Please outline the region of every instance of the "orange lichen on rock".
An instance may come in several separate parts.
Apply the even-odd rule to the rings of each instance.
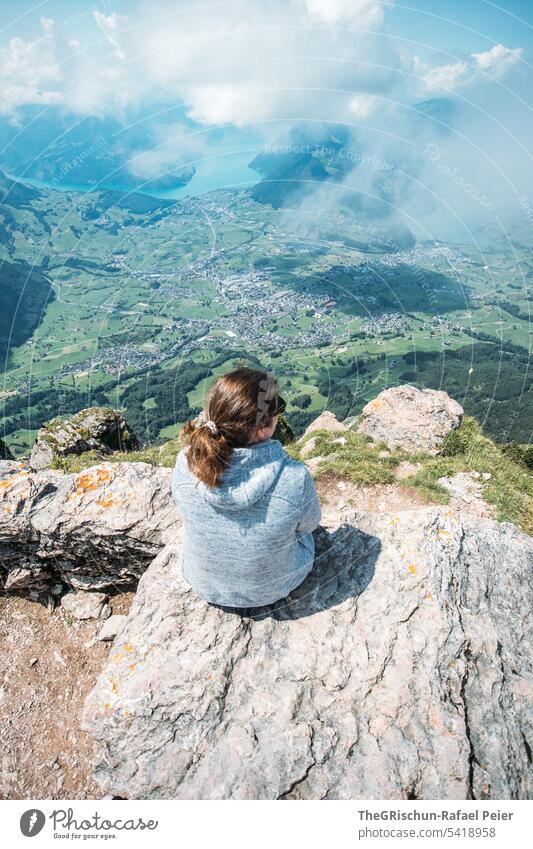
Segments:
[[[100,499],[97,503],[98,506],[102,508],[109,508],[113,506],[117,503],[116,498],[115,500],[111,494],[106,498]]]
[[[85,473],[78,476],[76,480],[76,495],[82,495],[87,492],[95,491],[104,484],[109,482],[111,478],[110,472],[108,468],[104,466],[101,466],[97,468],[96,472],[90,473]]]
[[[416,570],[417,572],[415,565],[411,563],[408,567],[408,572],[409,570],[410,574],[416,574]]]

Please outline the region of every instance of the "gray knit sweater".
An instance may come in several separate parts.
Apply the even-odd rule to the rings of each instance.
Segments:
[[[320,506],[313,481],[304,464],[291,459],[277,440],[270,439],[250,446],[234,449],[220,487],[208,488],[189,471],[185,448],[178,456],[172,479],[172,491],[183,521],[184,535],[181,557],[182,575],[198,594],[211,603],[233,607],[263,606],[283,598],[303,581],[312,568],[314,557],[314,543],[312,532],[320,521]]]

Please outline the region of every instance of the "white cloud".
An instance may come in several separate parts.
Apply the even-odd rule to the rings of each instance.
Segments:
[[[208,4],[208,11],[188,2],[161,0],[156,7],[141,0],[128,8],[128,19],[116,12],[105,14],[96,10],[79,22],[79,29],[65,42],[51,19],[43,19],[44,34],[34,47],[25,45],[44,84],[38,89],[22,83],[20,69],[12,72],[9,97],[4,96],[4,109],[27,102],[55,102],[62,99],[66,107],[80,114],[102,110],[114,112],[138,105],[154,103],[183,104],[186,114],[193,120],[207,126],[230,122],[238,124],[276,120],[352,120],[355,114],[368,114],[370,101],[365,103],[365,96],[390,91],[401,81],[396,72],[405,62],[396,46],[385,36],[357,32],[357,26],[379,28],[383,18],[383,4],[369,0],[258,0],[252,3]],[[59,71],[62,85],[52,85],[51,67]],[[48,71],[37,57],[38,49],[47,57]],[[90,22],[101,36],[97,40],[90,31]]]
[[[384,17],[384,7],[382,3],[374,0],[302,0],[311,19],[329,25],[338,25],[346,23],[363,27],[380,27]]]
[[[470,82],[472,77],[472,67],[465,62],[456,62],[431,68],[426,70],[422,78],[425,89],[428,93],[440,91],[452,92],[462,88]]]
[[[6,48],[0,48],[0,112],[8,112],[23,104],[49,104],[57,102],[61,99],[60,84],[63,78],[60,66],[57,60],[53,21],[41,18],[44,34],[31,41],[25,41],[17,37],[12,38]]]
[[[132,174],[147,179],[153,178],[181,166],[194,164],[200,159],[216,155],[217,148],[210,138],[209,131],[201,130],[192,130],[190,125],[183,121],[178,121],[168,125],[156,126],[153,136],[153,145],[151,149],[136,153],[128,163],[128,167]]]
[[[234,86],[221,84],[217,84],[195,87],[193,97],[191,94],[191,104],[188,114],[191,119],[202,124],[211,124],[216,125],[230,122],[237,123],[244,123],[255,119],[258,111],[256,100],[258,96],[244,90],[240,90]]]
[[[358,120],[378,122],[391,101],[408,102],[420,95],[461,90],[486,76],[501,77],[520,59],[521,49],[497,45],[490,50],[436,66],[413,59],[404,46],[388,36],[382,25],[387,4],[371,0],[256,0],[244,3],[198,5],[174,0],[159,0],[158,6],[138,0],[128,6],[128,18],[116,13],[105,14],[95,10],[81,21],[77,30],[64,42],[59,31],[63,28],[47,17],[42,19],[43,35],[31,42],[15,38],[0,51],[0,110],[7,111],[23,103],[64,103],[67,108],[82,115],[102,110],[118,114],[133,106],[177,106],[191,120],[206,127],[235,122],[238,126],[256,123],[264,133],[280,131],[280,122],[325,121],[353,123]],[[414,88],[407,73],[414,67],[420,83]]]
[[[348,108],[351,114],[358,118],[367,118],[372,114],[377,107],[377,103],[376,98],[370,96],[356,95],[350,99]]]
[[[107,16],[96,10],[93,13],[96,24],[103,33],[108,41],[114,49],[113,54],[119,59],[125,59],[125,53],[122,47],[120,39],[120,33],[122,25],[126,22],[126,18],[114,12],[111,15]]]
[[[49,18],[41,17],[40,22],[44,32],[53,32],[55,29],[55,24],[54,20]]]
[[[503,77],[520,59],[523,52],[521,48],[509,48],[499,43],[487,52],[470,54],[469,61],[461,60],[451,63],[430,67],[415,59],[415,71],[420,74],[424,90],[428,93],[460,91],[482,81],[485,74],[497,79]]]
[[[142,53],[143,79],[154,83],[163,99],[183,100],[190,118],[204,125],[232,122],[238,124],[276,120],[353,120],[354,113],[369,114],[372,94],[385,94],[404,82],[398,71],[406,64],[397,47],[385,34],[372,35],[352,29],[314,27],[309,24],[336,20],[347,24],[371,15],[376,25],[381,19],[382,5],[365,0],[325,2],[297,0],[288,5],[276,0],[258,0],[252,4],[238,4],[234,7],[210,7],[208,21],[195,11],[170,21],[165,18],[142,31],[142,40],[128,50],[128,56]]]
[[[502,44],[497,44],[491,50],[481,53],[473,53],[471,56],[481,70],[489,72],[498,77],[502,75],[511,67],[519,61],[523,52],[522,48],[508,48]]]

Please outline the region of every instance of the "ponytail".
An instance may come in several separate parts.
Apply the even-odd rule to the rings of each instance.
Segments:
[[[187,459],[190,470],[209,487],[215,487],[220,485],[224,471],[231,455],[233,448],[217,427],[216,432],[209,428],[205,424],[189,421],[181,431],[181,438],[188,446]]]

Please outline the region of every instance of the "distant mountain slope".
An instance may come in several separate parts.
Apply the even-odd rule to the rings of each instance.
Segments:
[[[299,133],[293,144],[281,145],[271,151],[266,151],[259,154],[250,162],[250,167],[257,171],[263,179],[249,191],[256,202],[271,204],[275,208],[289,205],[301,199],[316,189],[316,183],[331,181],[340,182],[347,174],[351,168],[350,160],[342,156],[343,141],[335,136],[330,136],[319,140],[307,139]]]
[[[187,184],[195,172],[194,166],[183,167],[178,161],[175,166],[165,165],[156,170],[149,162],[143,164],[143,155],[158,148],[160,142],[154,122],[149,119],[134,120],[126,127],[114,119],[91,116],[80,117],[66,112],[59,107],[49,107],[44,110],[40,107],[26,106],[18,110],[16,123],[10,116],[0,117],[0,167],[18,176],[42,180],[58,187],[63,185],[90,186],[100,183],[109,185],[158,190],[175,188]]]
[[[475,342],[470,346],[440,351],[411,351],[402,358],[412,370],[404,372],[403,379],[424,387],[439,387],[461,401],[467,413],[479,419],[488,435],[500,442],[516,441],[530,443],[533,417],[533,376],[530,369],[530,354],[525,348],[509,343],[504,343],[496,337],[486,336],[485,340]]]
[[[4,260],[0,265],[0,355],[4,358],[7,351],[11,348],[22,344],[30,338],[35,330],[39,326],[44,308],[49,301],[53,300],[55,296],[49,280],[42,274],[34,271],[25,263],[11,263]]]
[[[32,200],[37,199],[40,195],[39,190],[21,182],[10,179],[7,175],[0,170],[0,203],[4,203],[11,206],[20,207],[29,204]]]
[[[389,249],[395,250],[412,246],[416,241],[400,215],[396,210],[385,173],[378,175],[372,190],[362,190],[353,177],[363,156],[362,151],[355,150],[353,141],[348,142],[342,130],[336,135],[330,135],[317,139],[315,134],[306,139],[305,128],[300,128],[294,136],[294,143],[276,146],[259,154],[250,162],[250,166],[262,176],[262,180],[250,189],[250,195],[257,202],[270,205],[275,209],[303,206],[310,212],[314,203],[321,208],[342,209],[343,214],[353,217],[355,229],[363,226],[367,233],[367,240],[357,233],[356,241],[364,250],[365,240],[374,241],[377,234],[381,247],[387,250],[387,241],[391,242]]]

